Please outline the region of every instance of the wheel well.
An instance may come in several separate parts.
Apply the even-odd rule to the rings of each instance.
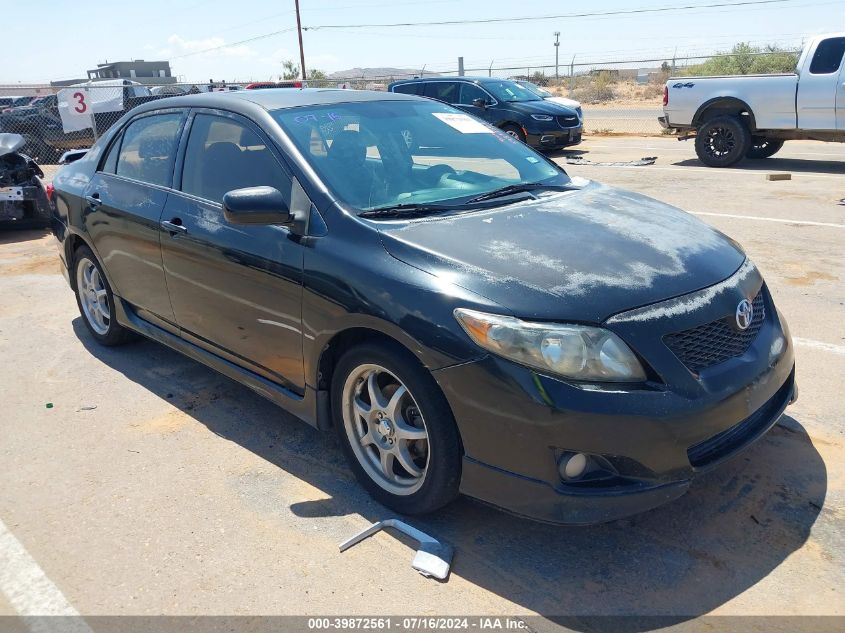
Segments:
[[[76,290],[76,284],[75,277],[73,273],[73,269],[76,250],[83,246],[87,245],[85,241],[79,236],[74,234],[69,234],[65,241],[65,251],[66,259],[70,274],[69,275],[71,285],[74,290]]]
[[[398,346],[411,353],[407,348],[394,338],[376,330],[360,327],[348,329],[338,333],[326,344],[321,352],[318,363],[317,386],[318,390],[329,390],[331,383],[334,368],[338,360],[347,350],[356,345],[364,342],[381,341],[388,344]]]
[[[703,104],[696,113],[692,123],[697,127],[709,120],[718,116],[728,115],[731,116],[739,116],[745,123],[748,128],[752,131],[756,129],[756,124],[753,113],[748,105],[739,99],[728,97],[712,99]]]

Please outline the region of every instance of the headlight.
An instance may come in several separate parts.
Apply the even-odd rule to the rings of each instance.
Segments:
[[[621,339],[611,332],[602,328],[586,326],[528,322],[516,318],[490,314],[459,308],[454,311],[456,318],[468,335],[482,348],[519,363],[568,378],[589,381],[632,382],[644,381],[646,377],[643,367],[631,350]]]
[[[541,121],[552,121],[553,117],[549,115],[539,114],[531,114],[531,116],[534,120]]]

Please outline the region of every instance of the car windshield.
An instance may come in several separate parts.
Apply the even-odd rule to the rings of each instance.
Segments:
[[[527,82],[519,82],[519,86],[520,85],[537,96],[541,98],[546,98],[554,95],[550,92],[533,83],[525,81]]]
[[[505,80],[499,81],[486,81],[481,84],[485,89],[492,93],[497,100],[505,102],[522,102],[537,101],[542,100],[536,94],[524,87],[513,81]]]
[[[386,208],[440,205],[471,207],[473,199],[500,190],[511,192],[528,187],[561,187],[571,182],[565,172],[513,137],[445,104],[427,100],[383,100],[281,109],[271,113],[329,188],[344,202],[365,211]]]

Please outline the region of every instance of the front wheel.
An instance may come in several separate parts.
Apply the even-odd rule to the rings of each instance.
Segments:
[[[695,147],[698,158],[707,166],[716,167],[726,167],[734,165],[745,157],[751,144],[751,135],[747,127],[737,116],[729,115],[723,115],[708,120],[698,128],[695,139]]]
[[[754,136],[745,158],[754,159],[763,159],[771,157],[779,151],[784,146],[784,140],[770,139],[763,137]]]
[[[382,343],[365,343],[351,349],[342,356],[333,373],[332,388],[332,408],[335,428],[349,463],[356,477],[374,498],[386,506],[402,514],[425,514],[446,505],[457,497],[461,470],[461,450],[457,428],[446,400],[433,378],[412,355],[397,345]]]
[[[518,139],[524,143],[526,141],[526,137],[525,133],[522,128],[516,125],[512,124],[507,124],[501,128],[505,133]]]

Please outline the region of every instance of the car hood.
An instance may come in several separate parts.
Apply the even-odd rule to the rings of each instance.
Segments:
[[[21,135],[12,133],[0,133],[0,156],[16,152],[26,144],[25,140]]]
[[[738,245],[721,233],[679,209],[635,193],[573,179],[584,184],[580,188],[490,210],[400,223],[388,222],[379,226],[383,245],[393,257],[442,279],[445,291],[452,284],[492,300],[518,317],[599,323],[617,313],[698,290],[726,279],[742,265],[745,257]]]
[[[573,116],[577,114],[574,109],[545,99],[540,99],[536,101],[518,102],[504,102],[508,108],[528,115],[533,114],[546,114],[554,116]]]

